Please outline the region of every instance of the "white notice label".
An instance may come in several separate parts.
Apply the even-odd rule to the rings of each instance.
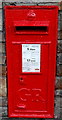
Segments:
[[[22,72],[40,72],[40,46],[42,45],[38,44],[22,44]]]

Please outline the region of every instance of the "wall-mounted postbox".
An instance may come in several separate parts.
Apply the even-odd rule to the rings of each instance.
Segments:
[[[7,61],[8,81],[8,113],[9,117],[17,117],[44,118],[53,118],[54,116],[54,94],[55,78],[56,58],[56,54],[57,36],[58,8],[57,6],[6,6],[5,9],[5,17],[6,37],[6,47]]]

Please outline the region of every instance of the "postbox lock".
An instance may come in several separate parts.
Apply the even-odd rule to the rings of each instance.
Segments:
[[[26,82],[26,76],[21,76],[20,75],[19,80],[21,84],[25,84]]]
[[[20,83],[23,83],[24,81],[24,80],[21,76],[20,78]]]
[[[22,76],[20,79],[21,80],[23,80]]]

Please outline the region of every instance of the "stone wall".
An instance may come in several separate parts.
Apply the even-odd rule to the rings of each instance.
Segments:
[[[56,120],[60,120],[61,117],[62,119],[62,2],[60,2],[60,0],[55,1],[57,0],[2,0],[4,1],[0,0],[0,118],[1,118],[0,120],[16,120],[15,118],[11,119],[8,118],[7,111],[7,77],[6,73],[7,75],[6,64],[6,60],[5,45],[5,38],[3,28],[3,6],[7,5],[11,5],[9,4],[14,5],[57,5],[59,7],[58,16],[58,40],[57,55],[57,62],[56,66],[57,64],[56,79],[55,95],[55,116]],[[17,117],[17,120],[38,120],[40,119],[23,119],[19,118],[19,119]],[[3,1],[3,5],[2,3]],[[46,118],[45,120],[47,120]],[[10,1],[12,2],[9,2]]]

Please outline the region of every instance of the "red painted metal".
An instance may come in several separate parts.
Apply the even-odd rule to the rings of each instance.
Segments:
[[[7,62],[8,80],[8,113],[9,117],[17,117],[44,118],[53,118],[54,116],[54,94],[55,82],[56,64],[56,54],[57,38],[57,34],[58,16],[58,7],[56,6],[5,6],[5,18],[6,36],[6,46]],[[32,72],[27,71],[23,72],[22,69],[22,65],[23,61],[22,57],[23,53],[22,49],[22,44],[29,44],[34,45],[32,44],[40,45],[40,71],[36,72]],[[38,68],[35,69],[38,70]]]

